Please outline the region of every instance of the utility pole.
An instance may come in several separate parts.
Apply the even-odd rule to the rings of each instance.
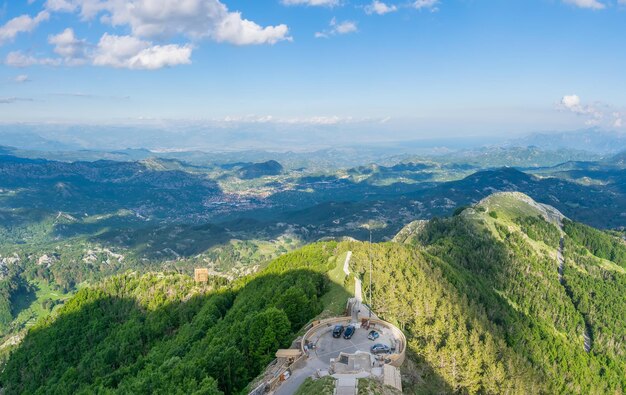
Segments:
[[[369,275],[369,317],[371,320],[372,310],[372,256],[371,251],[372,239],[372,235],[371,226],[369,226],[369,258],[370,262]]]

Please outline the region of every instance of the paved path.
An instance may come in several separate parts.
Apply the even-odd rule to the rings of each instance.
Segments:
[[[357,395],[357,381],[356,377],[349,376],[347,377],[341,377],[336,380],[336,387],[335,395]]]
[[[292,376],[279,386],[274,393],[274,395],[291,395],[295,393],[305,381],[307,377],[310,377],[314,375],[318,369],[327,369],[328,365],[316,358],[307,359],[305,366],[301,368],[292,371]]]
[[[350,274],[349,267],[350,260],[352,255],[352,251],[348,251],[344,262],[343,270],[346,275],[348,275]]]
[[[362,284],[360,279],[356,277],[355,278],[355,299],[360,303],[362,303],[363,300],[362,295]]]

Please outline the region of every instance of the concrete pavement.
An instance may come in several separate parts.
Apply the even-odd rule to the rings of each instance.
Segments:
[[[343,270],[346,275],[348,275],[350,274],[349,267],[350,260],[352,255],[352,251],[348,251],[344,262]]]

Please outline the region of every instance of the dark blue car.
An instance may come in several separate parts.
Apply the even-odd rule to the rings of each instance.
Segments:
[[[333,337],[336,338],[340,338],[342,333],[343,333],[344,329],[343,325],[336,325],[333,330]]]

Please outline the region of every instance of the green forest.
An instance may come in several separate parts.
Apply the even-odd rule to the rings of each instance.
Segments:
[[[213,283],[199,289],[190,277],[173,273],[137,275],[132,273],[111,277],[96,286],[82,289],[53,316],[32,328],[20,347],[12,354],[0,378],[5,393],[94,393],[99,392],[185,394],[239,393],[272,359],[277,348],[289,346],[297,330],[322,309],[319,298],[325,291],[327,280],[322,274],[335,265],[331,258],[336,246],[331,243],[311,245],[276,260],[262,273],[225,286]]]
[[[626,325],[624,320],[626,273],[621,260],[624,243],[614,235],[566,220],[561,225],[516,195],[501,194],[459,211],[451,218],[436,218],[420,226],[408,225],[400,242],[370,243],[351,241],[314,243],[275,259],[261,272],[230,282],[213,277],[207,285],[196,285],[189,276],[173,272],[138,273],[130,272],[108,278],[80,290],[49,317],[30,328],[22,344],[13,351],[0,376],[0,384],[7,394],[29,393],[242,394],[273,358],[276,349],[289,346],[303,327],[332,304],[341,306],[351,291],[349,282],[331,281],[346,252],[352,251],[351,270],[363,279],[369,278],[369,263],[372,259],[372,308],[380,317],[397,325],[408,336],[408,360],[401,369],[405,393],[512,394],[622,394],[626,389]],[[565,264],[562,280],[558,273],[557,251],[563,236]],[[590,337],[590,351],[585,351],[585,335]],[[368,281],[364,281],[364,292],[369,294]]]

